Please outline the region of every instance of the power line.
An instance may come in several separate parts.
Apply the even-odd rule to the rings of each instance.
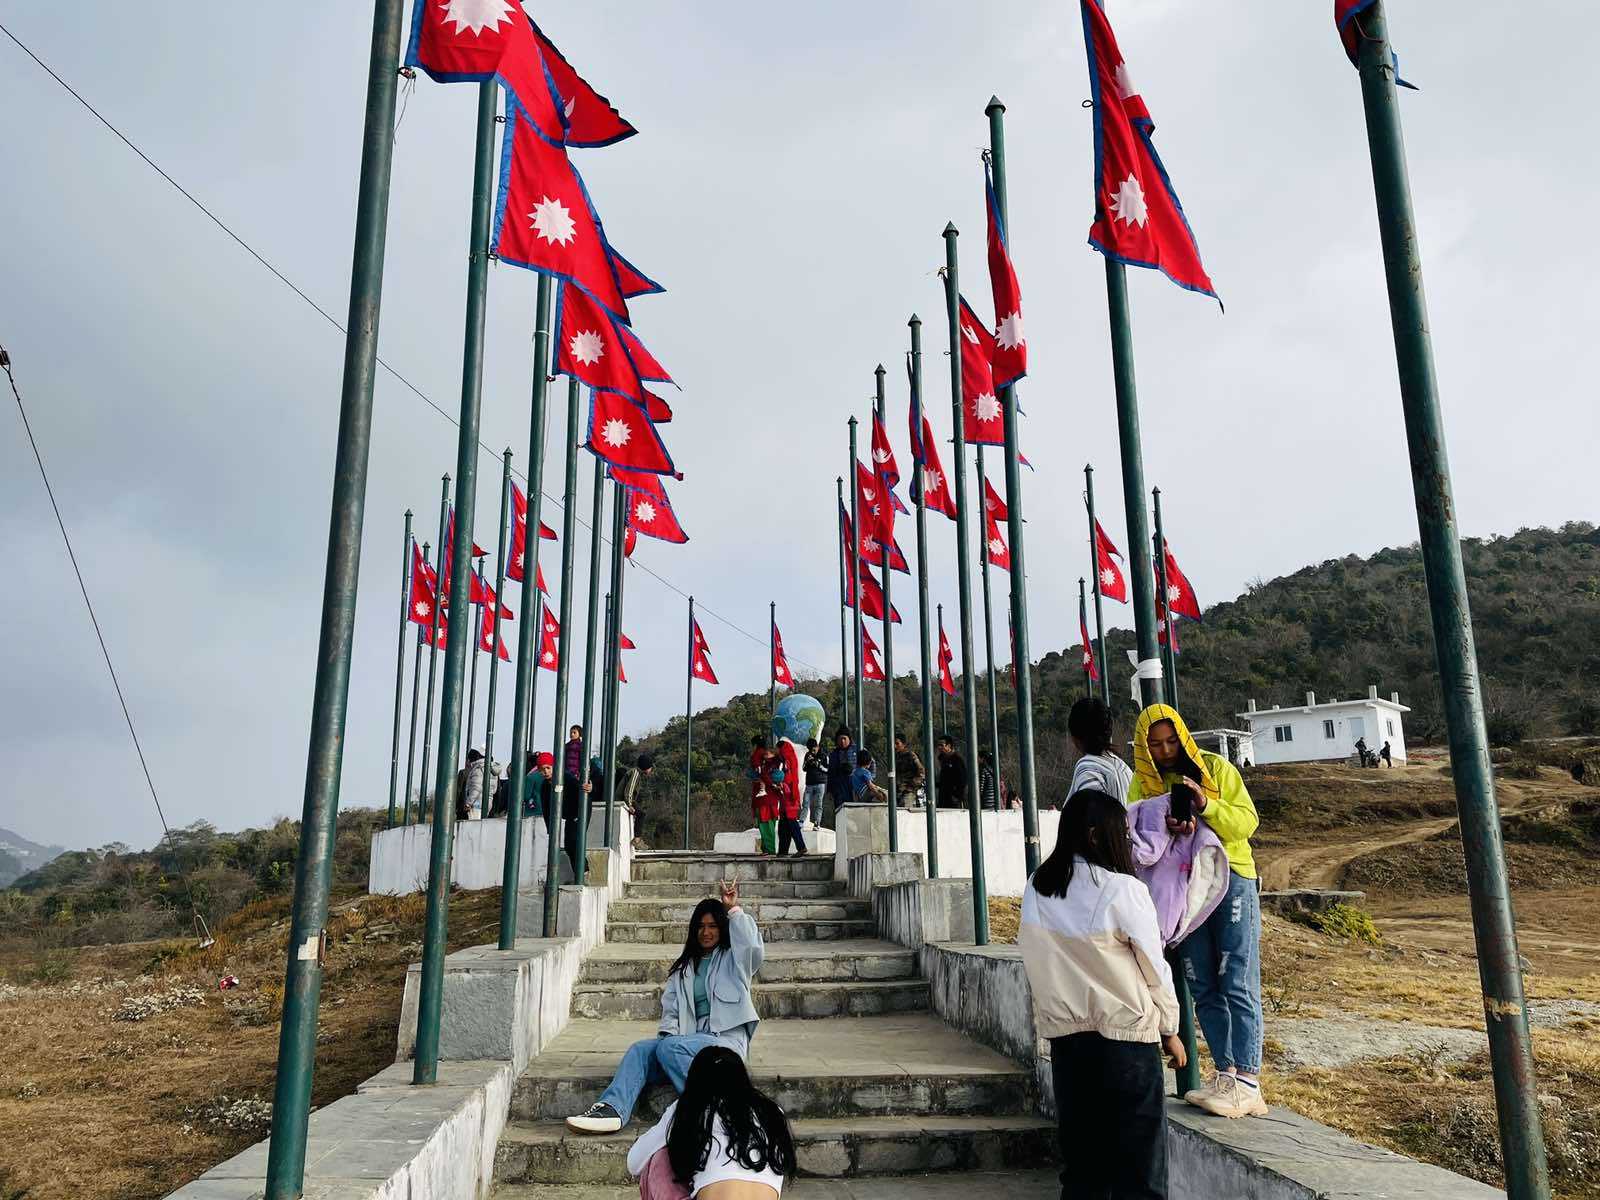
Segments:
[[[347,328],[259,252],[238,233],[143,151],[140,147],[96,109],[88,100],[0,22],[0,31],[70,95],[103,126],[229,238],[341,334],[347,336]],[[391,364],[378,355],[376,361],[387,373],[452,425],[459,428],[459,422]],[[767,646],[767,641],[701,603],[698,610],[758,645]],[[686,600],[689,594],[646,565],[629,559],[631,564]],[[491,459],[499,460],[500,454],[479,438],[479,450]],[[559,508],[564,507],[562,500],[545,491],[543,497]],[[796,657],[795,661],[820,673],[820,668]],[[579,515],[575,514],[575,522],[588,530],[589,524]],[[513,473],[527,483],[527,474],[514,468]],[[610,541],[600,531],[590,531],[604,542]]]

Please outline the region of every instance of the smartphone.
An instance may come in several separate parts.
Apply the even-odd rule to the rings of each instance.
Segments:
[[[1193,792],[1188,782],[1181,782],[1173,786],[1170,792],[1170,815],[1173,820],[1182,823],[1192,821],[1194,817]]]

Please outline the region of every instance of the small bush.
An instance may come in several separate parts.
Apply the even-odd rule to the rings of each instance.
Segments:
[[[1372,918],[1365,910],[1345,903],[1337,903],[1321,911],[1298,914],[1296,918],[1327,936],[1379,946],[1382,939]]]

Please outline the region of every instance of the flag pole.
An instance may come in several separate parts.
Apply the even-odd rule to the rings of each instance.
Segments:
[[[610,660],[612,640],[611,633],[613,617],[613,596],[609,590],[604,595],[604,622],[602,626],[602,639],[598,648],[600,659],[598,664],[599,706],[597,740],[593,744],[599,748],[599,754],[591,756],[591,761],[597,757],[601,760],[600,778],[598,784],[601,795],[601,804],[604,805],[605,748],[611,726],[611,698],[605,686]],[[612,843],[614,814],[610,808],[603,808],[603,825],[608,846]]]
[[[692,782],[692,700],[694,641],[694,599],[692,595],[688,598],[688,622],[686,634],[687,646],[686,677],[686,752],[684,810],[684,850],[690,849],[690,801]]]
[[[503,470],[502,476],[498,533],[496,582],[494,594],[494,635],[491,643],[487,701],[487,716],[484,753],[485,763],[485,792],[483,802],[483,816],[487,818],[492,807],[493,796],[489,789],[490,772],[493,762],[493,748],[495,731],[498,666],[501,641],[501,618],[499,607],[503,602],[506,573],[507,533],[507,519],[512,452],[508,446],[502,453]],[[518,764],[508,764],[508,773],[516,768]]]
[[[1080,606],[1080,627],[1087,631],[1087,612],[1085,591],[1086,587],[1086,580],[1081,576],[1079,580]],[[1090,697],[1093,691],[1091,673],[1086,664],[1083,668],[1085,697]],[[1085,645],[1085,652],[1092,660],[1094,653],[1093,645]]]
[[[1549,1181],[1516,932],[1488,747],[1479,676],[1428,323],[1398,103],[1394,63],[1382,0],[1357,13],[1360,77],[1419,531],[1465,856],[1481,986],[1483,992],[1508,1196],[1513,1200],[1549,1197]]]
[[[573,605],[573,541],[576,530],[577,480],[579,446],[580,392],[578,379],[568,377],[561,555],[561,589],[558,620],[557,657],[553,698],[553,745],[557,760],[553,774],[552,805],[555,815],[551,830],[562,828],[565,817],[565,742],[570,670],[573,656],[569,651],[573,641],[570,635]],[[582,791],[582,763],[575,781],[580,791],[576,799],[576,853],[573,858],[574,885],[583,887],[586,874],[588,795]],[[548,868],[559,865],[557,840],[552,836],[548,854],[544,899],[544,936],[551,939],[557,935],[558,900],[557,871]]]
[[[776,631],[775,602],[769,602],[769,739],[775,744],[776,736],[770,733],[770,726],[775,719],[776,699]]]
[[[971,610],[972,606],[968,533],[967,479],[965,472],[964,408],[961,373],[959,317],[958,230],[949,222],[943,232],[946,253],[945,280],[954,435],[953,448],[957,514],[956,525],[958,591],[963,678],[962,701],[966,760],[974,918],[975,944],[986,945],[990,939],[977,768],[978,737]]]
[[[1098,661],[1101,700],[1110,710],[1109,671],[1105,641],[1102,590],[1098,558],[1098,543],[1093,481],[1094,469],[1090,463],[1084,467],[1085,481],[1085,497],[1089,529],[1090,557],[1095,615],[1097,648],[1095,652]]]
[[[582,710],[582,743],[583,749],[580,778],[587,779],[590,773],[589,765],[595,740],[592,725],[597,653],[600,635],[599,588],[602,539],[601,528],[604,517],[604,498],[605,462],[595,456],[591,506],[588,593]],[[606,813],[603,830],[605,845],[611,845],[610,813]]]
[[[549,276],[540,274],[537,281],[533,346],[533,373],[530,398],[528,484],[524,522],[524,558],[521,587],[513,716],[509,755],[510,767],[501,896],[499,950],[514,950],[517,935],[521,866],[522,823],[527,795],[527,751],[534,722],[538,665],[534,633],[542,624],[541,600],[537,589],[540,515],[542,497],[553,284]]]
[[[609,634],[607,671],[605,683],[610,715],[610,725],[607,732],[604,780],[604,797],[608,827],[616,834],[614,817],[617,743],[620,735],[620,641],[624,607],[625,538],[631,500],[622,484],[614,482],[613,550],[611,582],[612,616]]]
[[[470,656],[470,679],[468,691],[468,702],[465,715],[466,744],[465,749],[470,752],[472,739],[473,725],[476,716],[475,704],[478,664],[485,606],[480,602],[470,605],[475,614],[468,652]],[[485,582],[482,562],[476,564],[476,575],[480,588]]]
[[[1166,635],[1166,645],[1161,647],[1167,702],[1176,708],[1179,704],[1176,664],[1175,619],[1170,604],[1166,567],[1165,541],[1162,516],[1160,488],[1155,486],[1152,490],[1154,527],[1153,542],[1158,608],[1158,624],[1163,621]]]
[[[399,751],[404,699],[403,683],[405,651],[405,635],[409,617],[412,559],[414,540],[412,531],[413,511],[408,508],[404,516],[404,562],[402,572],[400,619],[397,641],[397,658],[389,797],[385,828],[392,828],[395,822],[396,798],[399,782]]]
[[[444,601],[443,563],[448,532],[450,476],[447,472],[442,478],[439,529],[436,559],[434,608],[429,634],[428,690],[424,718],[424,737],[418,800],[418,822],[422,821],[425,814],[424,799],[428,789],[434,722],[434,706],[438,653],[438,638]]]
[[[932,653],[930,644],[925,482],[922,466],[914,453],[912,465],[915,480],[916,528],[918,571],[919,650],[921,674],[921,743],[924,753],[924,797],[926,828],[925,864],[928,878],[938,878],[938,831],[933,784],[934,742],[932,719]],[[923,433],[921,322],[914,313],[908,323],[910,334],[910,362],[909,383],[911,422],[920,446]]]
[[[377,348],[402,18],[400,0],[377,0],[374,11],[345,354],[326,567],[300,841],[298,846],[265,1192],[272,1200],[288,1200],[302,1193],[328,907],[345,728],[371,430],[373,383]]]
[[[894,678],[892,635],[893,615],[891,577],[893,573],[892,554],[896,541],[892,534],[881,552],[884,605],[882,627],[884,661],[885,733],[884,753],[887,762],[888,824],[889,849],[891,853],[899,851],[897,769],[894,746],[895,729]],[[875,413],[879,423],[885,425],[885,368],[880,363],[875,369]],[[893,500],[879,475],[880,490],[885,493],[882,498],[892,532],[894,519]]]
[[[418,707],[420,696],[420,684],[423,641],[423,630],[419,624],[416,631],[413,659],[413,685],[411,695],[410,720],[405,791],[402,809],[402,825],[411,824],[410,804],[415,776],[414,772],[416,753]],[[422,557],[424,564],[428,562],[431,546],[425,541],[422,547]],[[420,795],[418,805],[420,814]]]
[[[1004,436],[1004,468],[1011,563],[1009,589],[1016,697],[1017,748],[1023,811],[1025,863],[1030,875],[1040,863],[1040,850],[1034,742],[1030,637],[1027,602],[1027,582],[1022,489],[1020,471],[1020,445],[1014,384],[1000,390]],[[995,197],[1000,218],[1009,235],[1009,223],[1003,114],[1006,108],[993,96],[986,109],[990,127],[990,156]],[[995,766],[998,789],[999,758],[997,749]]]
[[[848,624],[849,593],[847,589],[847,566],[842,477],[836,478],[840,577],[840,624],[842,721],[843,728],[851,729],[851,683],[847,628]],[[823,742],[827,740],[824,732]]]
[[[859,508],[859,486],[855,486],[858,472],[857,420],[853,415],[848,419],[850,471],[852,486],[850,509],[850,532],[853,542],[849,551],[849,560],[855,603],[853,621],[856,671],[855,684],[855,742],[858,753],[865,746],[863,616],[863,600],[861,592],[861,573],[860,548],[862,537]]]
[[[470,593],[489,246],[494,177],[498,83],[487,81],[479,85],[458,447],[451,591],[456,598]],[[469,619],[449,622],[441,700],[440,742],[436,770],[425,929],[418,995],[418,1017],[413,1083],[437,1083],[454,817],[453,788],[466,653],[476,644],[476,632],[466,627]],[[464,616],[470,613],[470,602],[461,606]]]
[[[943,689],[941,668],[940,704],[941,710],[941,721],[940,736],[948,736],[948,695]],[[941,653],[942,651],[943,625],[942,618],[942,602],[937,605],[938,615],[938,626],[941,637]],[[927,769],[932,769],[929,763]]]
[[[983,602],[987,697],[989,709],[989,746],[992,774],[995,780],[998,802],[1000,751],[997,677],[994,663],[990,566],[987,539],[979,536],[980,553],[979,557]],[[983,511],[987,512],[987,479],[984,467],[984,447],[980,444],[975,447],[976,468],[980,486],[978,492]]]

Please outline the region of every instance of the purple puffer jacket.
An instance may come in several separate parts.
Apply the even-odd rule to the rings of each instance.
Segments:
[[[1165,794],[1139,801],[1127,810],[1136,874],[1149,888],[1157,911],[1159,925],[1166,947],[1177,946],[1219,906],[1229,886],[1229,863],[1221,841],[1203,820],[1197,822],[1194,834],[1175,836],[1168,831],[1169,796]]]

